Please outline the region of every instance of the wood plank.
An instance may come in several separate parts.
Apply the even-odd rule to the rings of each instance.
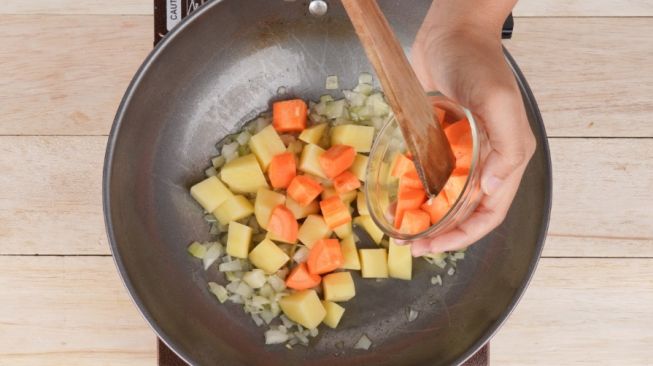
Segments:
[[[156,342],[152,332],[133,304],[119,279],[112,257],[0,257],[0,289],[0,322],[0,365],[154,365],[156,361]]]
[[[653,259],[542,259],[533,281],[516,310],[491,342],[491,362],[496,365],[650,365],[653,358],[653,316],[651,312],[653,305]]]
[[[151,16],[4,16],[0,26],[0,64],[4,66],[0,77],[0,134],[18,135],[33,134],[107,134],[114,117],[119,101],[133,74],[152,47],[152,31]]]
[[[633,16],[653,16],[653,2],[646,0],[621,0],[617,3],[611,0],[549,0],[545,1],[539,0],[520,0],[515,7],[513,12],[515,16],[526,17],[540,16],[551,17],[567,17],[571,16],[575,17],[602,16],[618,17]]]
[[[559,18],[531,19],[516,19],[514,38],[505,43],[524,73],[539,103],[549,136],[594,136],[653,137],[653,126],[650,122],[650,117],[653,113],[653,104],[649,98],[653,93],[653,67],[650,62],[653,45],[653,18],[585,18],[563,19]]]
[[[492,363],[502,365],[572,365],[579,364],[608,365],[612,364],[645,365],[653,358],[653,349],[647,346],[653,342],[653,319],[650,312],[653,301],[653,259],[542,259],[532,283],[516,310],[492,341]],[[110,257],[0,257],[0,286],[13,290],[0,292],[0,359],[12,365],[111,364],[155,364],[155,346],[153,333],[137,313],[118,277]]]
[[[30,137],[6,136],[0,139],[0,193],[0,254],[108,254],[101,204],[101,175],[106,137],[50,136]],[[554,174],[553,211],[545,253],[549,256],[580,256],[653,257],[653,190],[653,159],[640,159],[644,156],[653,156],[653,139],[551,139]]]
[[[13,0],[5,0],[0,10],[0,14],[120,14],[143,15],[151,15],[153,11],[153,0],[113,0],[109,2],[102,0],[87,0],[83,1],[67,0],[41,0],[35,1]]]
[[[151,47],[151,16],[39,16],[4,16],[0,26],[0,62],[6,71],[0,74],[0,135],[70,135],[107,134],[119,101],[131,77]],[[653,18],[589,18],[585,19],[535,18],[517,19],[515,39],[505,42],[522,68],[538,99],[549,134],[555,136],[653,136],[653,124],[649,123],[649,116],[653,114],[653,106],[648,96],[653,95],[653,72],[650,61],[650,51],[653,47]],[[629,123],[622,122],[626,115]]]
[[[647,0],[621,0],[617,6],[611,0],[520,0],[513,11],[516,16],[549,16],[653,16],[653,3]],[[0,14],[117,14],[150,15],[152,11],[152,0],[114,0],[109,3],[101,0],[76,1],[72,0],[43,0],[37,1],[7,0],[0,10]]]

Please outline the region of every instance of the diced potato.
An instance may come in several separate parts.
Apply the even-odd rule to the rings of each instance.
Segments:
[[[253,153],[239,158],[237,158],[226,164],[221,171],[221,178],[234,192],[241,193],[256,193],[260,187],[268,188],[268,184],[257,160]]]
[[[390,277],[407,280],[412,278],[412,261],[411,247],[409,244],[405,245],[397,245],[392,237],[389,242],[388,261],[388,273]]]
[[[276,206],[285,204],[287,198],[282,194],[272,191],[266,188],[260,188],[257,192],[254,207],[254,213],[260,227],[267,229],[267,227],[272,211]]]
[[[386,249],[381,248],[379,249],[360,249],[359,253],[361,265],[361,276],[364,278],[388,278],[387,253]]]
[[[248,255],[253,231],[250,227],[239,223],[235,221],[229,222],[226,250],[227,254],[233,257],[246,259]]]
[[[313,144],[318,145],[328,125],[327,123],[322,123],[313,126],[302,131],[299,136],[299,140],[303,141],[309,144]]]
[[[263,171],[266,171],[271,161],[274,156],[285,152],[286,147],[277,132],[271,124],[259,132],[251,137],[249,141],[249,146],[251,150],[255,155]]]
[[[344,260],[341,268],[345,269],[356,270],[360,270],[361,268],[359,256],[353,236],[353,234],[341,240],[341,249]]]
[[[309,215],[303,223],[300,228],[298,234],[298,239],[310,249],[317,240],[329,237],[332,232],[326,224],[322,216],[320,215]]]
[[[333,230],[340,239],[343,239],[351,235],[352,235],[353,231],[352,227],[352,223],[351,221],[334,228]]]
[[[293,199],[287,196],[286,201],[286,206],[293,214],[295,218],[299,220],[308,216],[312,214],[319,214],[320,210],[319,204],[317,200],[312,201],[308,206],[303,207]]]
[[[240,194],[226,200],[212,212],[213,214],[221,224],[226,225],[232,221],[236,221],[245,218],[254,213],[254,208],[249,200]]]
[[[287,263],[290,258],[288,255],[273,242],[266,238],[257,245],[249,254],[249,259],[254,266],[263,270],[268,274],[274,273]]]
[[[318,146],[314,144],[307,144],[301,154],[299,162],[298,169],[303,172],[317,176],[321,178],[327,178],[321,167],[319,161],[319,157],[326,151]]]
[[[322,304],[326,311],[326,315],[323,321],[324,324],[332,328],[336,328],[340,321],[345,311],[345,308],[331,301],[322,301]]]
[[[353,279],[350,272],[346,271],[344,272],[339,272],[331,273],[323,277],[322,281],[324,293],[324,299],[328,301],[347,301],[355,296],[355,287]]]
[[[359,216],[353,219],[353,224],[363,227],[373,240],[377,244],[381,244],[380,243],[383,238],[384,234],[382,230],[374,223],[373,219],[369,216]]]
[[[318,296],[315,290],[303,290],[283,297],[279,300],[279,304],[284,314],[291,320],[309,329],[314,329],[323,321],[327,313]]]
[[[233,193],[216,177],[214,176],[206,179],[192,186],[190,190],[191,196],[203,207],[206,212],[211,212],[227,199],[233,197]]]
[[[374,127],[349,124],[343,124],[333,128],[331,132],[331,144],[334,145],[339,144],[348,145],[354,147],[357,152],[369,152],[371,149],[372,143],[374,136]]]
[[[365,192],[358,192],[357,195],[357,206],[358,214],[362,216],[364,215],[369,217],[370,213],[367,204]]]
[[[366,180],[366,172],[369,158],[365,155],[357,154],[354,161],[353,165],[349,169],[360,181],[365,182]]]

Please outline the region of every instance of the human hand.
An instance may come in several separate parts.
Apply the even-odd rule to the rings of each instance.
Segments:
[[[479,206],[467,219],[452,230],[432,238],[421,239],[411,242],[413,256],[462,249],[477,241],[499,225],[503,221],[519,187],[525,169],[536,148],[536,143],[526,115],[521,95],[513,74],[504,58],[500,36],[500,28],[477,26],[471,27],[463,22],[459,28],[454,25],[444,26],[442,22],[434,21],[429,23],[429,16],[418,34],[412,50],[413,66],[426,91],[439,91],[451,99],[466,107],[480,120],[486,131],[491,149],[481,173],[481,187],[483,194]]]

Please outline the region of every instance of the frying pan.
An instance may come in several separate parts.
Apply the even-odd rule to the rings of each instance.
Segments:
[[[529,119],[539,146],[528,168],[505,223],[468,250],[453,276],[444,276],[444,286],[430,285],[435,268],[422,260],[415,260],[413,281],[387,280],[376,282],[355,277],[357,296],[345,304],[346,314],[337,330],[322,330],[309,347],[264,346],[262,333],[237,304],[219,304],[207,290],[207,280],[224,281],[214,269],[206,273],[185,251],[191,240],[209,240],[208,229],[200,209],[187,192],[190,186],[201,179],[211,157],[217,154],[214,144],[266,109],[275,99],[293,97],[317,99],[322,93],[326,75],[338,75],[343,88],[353,87],[360,73],[372,70],[340,4],[332,0],[328,13],[318,19],[307,14],[307,3],[276,0],[224,0],[209,2],[184,21],[155,48],[138,71],[121,102],[109,139],[104,169],[103,196],[107,232],[117,267],[133,300],[159,337],[187,363],[206,365],[435,365],[460,364],[486,343],[511,312],[530,281],[542,248],[549,217],[551,197],[551,171],[547,140],[536,102],[514,60],[506,53],[521,89]],[[407,51],[431,0],[382,0],[378,1]],[[352,348],[363,333],[374,342],[369,352]],[[416,321],[407,322],[407,307],[419,311]],[[276,93],[281,85],[288,91],[283,96]]]

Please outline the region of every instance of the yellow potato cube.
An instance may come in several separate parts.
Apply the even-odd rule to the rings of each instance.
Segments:
[[[270,190],[266,188],[260,188],[257,192],[254,207],[254,213],[258,223],[262,228],[267,229],[267,227],[272,211],[276,206],[285,204],[286,198],[284,195]]]
[[[366,180],[366,174],[369,157],[365,155],[357,154],[354,161],[353,165],[349,169],[360,181],[365,182]]]
[[[241,195],[236,195],[226,200],[213,211],[213,214],[221,224],[226,225],[230,222],[239,220],[247,217],[254,213],[254,208],[249,200],[245,197]]]
[[[314,144],[307,144],[301,154],[299,162],[298,169],[303,172],[314,175],[321,178],[327,178],[321,167],[319,163],[319,157],[326,151],[318,146]]]
[[[339,144],[348,145],[354,147],[357,152],[369,152],[371,149],[372,143],[374,136],[374,127],[349,124],[343,124],[333,128],[331,132],[331,144],[334,145]]]
[[[359,253],[361,265],[361,276],[364,278],[388,278],[387,255],[387,251],[383,248],[379,249],[360,249]]]
[[[376,225],[371,217],[363,215],[364,216],[359,216],[353,219],[353,224],[358,226],[362,226],[376,244],[380,244],[380,243],[383,238],[384,234],[382,230]]]
[[[324,299],[328,301],[347,301],[355,296],[355,287],[353,279],[350,272],[346,271],[347,272],[339,272],[331,273],[323,277],[322,281],[324,293]]]
[[[268,274],[272,274],[279,270],[283,266],[287,263],[289,259],[288,255],[273,242],[269,239],[266,238],[257,245],[249,254],[249,259],[254,266],[264,271]]]
[[[358,192],[357,197],[357,206],[358,214],[362,216],[369,216],[370,214],[367,204],[365,192]]]
[[[323,321],[327,313],[318,296],[315,290],[304,290],[282,297],[279,301],[280,308],[289,319],[309,329],[314,329]]]
[[[345,311],[345,308],[333,302],[329,301],[322,301],[322,304],[326,311],[326,315],[323,321],[324,324],[332,328],[336,328],[340,321]]]
[[[413,262],[410,245],[397,245],[392,237],[389,242],[388,261],[387,265],[388,267],[388,273],[390,277],[407,280],[412,279],[412,262]]]
[[[353,236],[351,235],[341,240],[341,248],[342,254],[344,259],[341,268],[345,269],[356,270],[360,270],[361,268],[359,256]]]
[[[327,225],[321,215],[309,215],[305,220],[301,226],[298,232],[298,239],[305,245],[310,249],[317,240],[329,237],[332,232]]]
[[[241,193],[256,193],[260,187],[268,188],[268,184],[257,160],[253,153],[245,156],[235,159],[225,165],[221,171],[221,178],[234,192]]]
[[[235,221],[229,222],[227,241],[226,250],[227,254],[233,257],[246,259],[248,256],[253,230],[250,227],[239,223]]]
[[[216,177],[214,176],[206,179],[192,186],[190,190],[191,196],[203,207],[206,212],[211,212],[227,199],[233,197],[233,193]]]
[[[302,131],[299,136],[299,140],[303,141],[309,144],[313,144],[318,145],[328,125],[327,123],[322,123],[313,126]]]
[[[353,231],[352,226],[352,222],[348,222],[346,223],[341,225],[333,229],[333,230],[336,234],[338,238],[343,239],[351,235],[352,235]]]
[[[249,146],[251,150],[255,155],[263,171],[266,171],[273,157],[286,151],[286,147],[277,132],[271,124],[259,132],[251,137],[249,141]]]
[[[319,204],[317,200],[312,201],[308,206],[303,207],[298,203],[290,197],[286,197],[286,207],[293,213],[294,217],[298,220],[306,217],[312,214],[319,214],[320,210]]]

